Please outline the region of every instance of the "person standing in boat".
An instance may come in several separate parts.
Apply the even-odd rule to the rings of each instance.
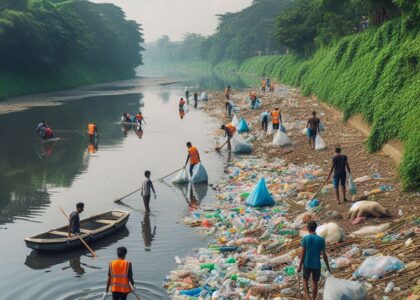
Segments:
[[[135,288],[134,284],[132,266],[131,262],[125,260],[127,253],[127,249],[124,247],[117,248],[117,253],[118,259],[114,260],[109,263],[108,278],[106,286],[106,290],[101,299],[105,299],[108,294],[110,287],[112,294],[112,300],[126,300],[129,293],[134,292]]]
[[[72,234],[80,234],[80,219],[79,214],[83,212],[84,210],[84,203],[80,202],[76,204],[76,211],[73,211],[70,215],[69,219],[68,236],[70,239],[71,235]]]
[[[150,178],[151,174],[151,172],[147,170],[146,170],[144,174],[146,178],[145,179],[144,181],[143,181],[141,194],[143,198],[143,201],[146,213],[150,213],[150,205],[149,207],[151,195],[151,191],[153,191],[154,197],[156,200],[156,193],[152,182]]]

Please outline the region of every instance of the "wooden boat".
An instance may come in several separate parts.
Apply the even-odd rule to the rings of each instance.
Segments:
[[[138,122],[121,122],[119,123],[123,126],[135,126],[139,125],[140,127],[140,123]]]
[[[96,215],[80,221],[80,232],[81,230],[80,238],[81,236],[86,243],[97,241],[118,231],[125,227],[129,217],[130,213],[125,211],[117,210],[112,210],[112,211]],[[63,251],[81,247],[83,247],[82,243],[78,237],[73,235],[68,239],[68,225],[66,225],[25,239],[26,246],[32,249],[42,251]]]

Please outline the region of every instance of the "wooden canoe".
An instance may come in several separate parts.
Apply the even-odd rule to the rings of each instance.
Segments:
[[[113,210],[108,212],[96,215],[80,221],[81,236],[85,242],[92,243],[110,235],[123,228],[124,228],[128,220],[130,213],[125,211],[117,210]],[[83,247],[82,243],[78,237],[73,235],[68,239],[68,225],[66,225],[25,239],[26,246],[32,249],[42,251],[63,251]]]

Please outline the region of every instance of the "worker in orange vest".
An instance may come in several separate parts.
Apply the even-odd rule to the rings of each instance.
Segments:
[[[261,89],[264,93],[266,89],[266,80],[263,78],[261,81]]]
[[[117,253],[118,259],[110,262],[109,265],[108,278],[106,288],[106,292],[102,295],[104,300],[108,294],[109,288],[111,288],[112,296],[113,300],[126,300],[129,293],[134,292],[135,290],[134,282],[133,277],[132,266],[130,262],[125,259],[128,250],[124,247],[117,248]]]
[[[89,123],[88,126],[88,133],[90,142],[93,143],[96,137],[97,133],[97,125],[93,123]]]
[[[279,129],[280,123],[282,123],[282,119],[281,112],[280,113],[279,108],[274,108],[276,109],[271,112],[272,126],[273,124],[273,130]]]
[[[230,153],[231,149],[231,144],[230,140],[231,140],[236,131],[236,127],[231,123],[230,123],[226,125],[222,125],[221,128],[225,132],[224,136],[227,137],[227,140],[224,145],[223,145],[216,150],[220,150],[225,144],[228,144],[228,149]]]
[[[140,127],[141,127],[143,122],[145,123],[144,117],[143,116],[141,112],[140,112],[135,116],[135,120],[138,124],[139,122]]]
[[[189,170],[191,177],[193,174],[193,169],[196,164],[200,163],[200,156],[198,151],[196,147],[194,146],[192,146],[191,142],[187,142],[186,147],[187,145],[188,150],[188,154],[185,166],[188,164],[188,160],[190,162],[190,166]]]

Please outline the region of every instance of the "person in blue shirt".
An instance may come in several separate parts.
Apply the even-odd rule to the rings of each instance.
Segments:
[[[321,272],[321,263],[320,258],[321,252],[328,271],[331,272],[329,267],[328,258],[326,254],[325,245],[325,240],[321,237],[316,234],[317,223],[314,221],[309,221],[307,227],[309,231],[309,234],[305,236],[302,240],[301,244],[302,248],[302,252],[301,259],[299,264],[298,273],[301,272],[303,265],[304,290],[307,299],[311,299],[315,300],[317,295],[318,289],[318,283],[320,278]],[[309,291],[308,284],[309,278],[312,273],[313,287],[313,293],[311,298],[309,295]]]

